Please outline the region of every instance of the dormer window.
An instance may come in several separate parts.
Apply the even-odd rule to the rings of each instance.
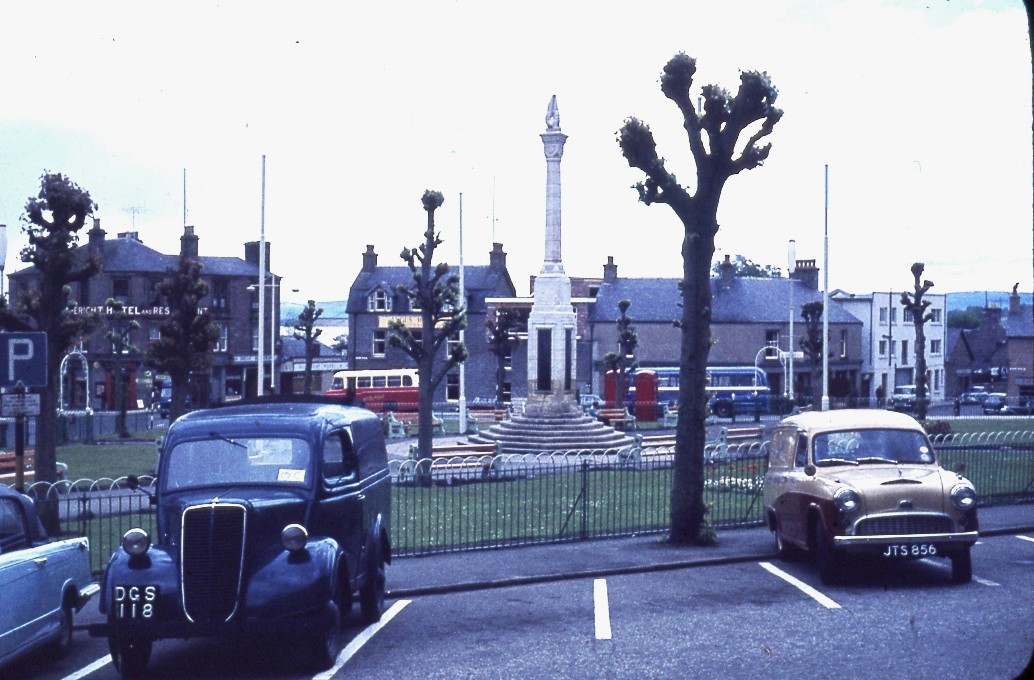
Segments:
[[[392,303],[391,298],[384,289],[378,288],[371,293],[368,298],[368,312],[390,312],[392,309]]]

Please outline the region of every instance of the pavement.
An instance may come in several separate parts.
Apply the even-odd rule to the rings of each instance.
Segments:
[[[388,597],[394,599],[549,582],[671,570],[777,559],[774,540],[766,527],[719,530],[715,546],[678,546],[667,543],[663,534],[481,550],[395,559],[387,570]],[[1034,533],[1034,504],[1012,504],[979,508],[980,536],[990,536]]]

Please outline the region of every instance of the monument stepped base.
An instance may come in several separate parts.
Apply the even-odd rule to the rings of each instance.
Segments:
[[[473,443],[499,443],[503,454],[534,454],[561,451],[600,451],[631,446],[635,443],[633,436],[615,429],[584,413],[577,412],[553,414],[514,414],[511,419],[496,424],[478,434],[470,435],[467,439]]]

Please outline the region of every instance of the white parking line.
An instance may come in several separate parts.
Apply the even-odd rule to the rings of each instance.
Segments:
[[[384,613],[378,622],[367,627],[348,644],[339,654],[333,667],[313,677],[313,680],[330,680],[362,647],[368,641],[406,606],[410,604],[411,600],[398,600]]]
[[[595,635],[597,640],[610,640],[612,636],[611,625],[609,611],[609,605],[607,583],[605,579],[594,579],[594,589]]]
[[[1034,538],[1027,536],[1021,535],[1017,535],[1016,538],[1027,541],[1034,542]]]
[[[76,672],[66,676],[61,680],[78,680],[89,675],[111,663],[111,658],[110,655],[101,658]]]
[[[985,586],[990,587],[1000,587],[1001,584],[985,579],[979,577],[973,576],[973,580]]]
[[[837,609],[842,607],[833,600],[810,586],[774,566],[770,563],[764,562],[760,562],[760,566],[790,584],[796,587],[803,592],[814,599],[828,609]]]

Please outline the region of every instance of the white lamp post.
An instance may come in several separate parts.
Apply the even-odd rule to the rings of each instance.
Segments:
[[[276,394],[276,377],[275,362],[276,352],[277,312],[279,308],[279,300],[277,294],[278,283],[276,276],[269,272],[264,272],[270,280],[262,288],[256,284],[249,285],[248,289],[252,291],[259,291],[260,310],[259,323],[259,348],[257,357],[258,375],[260,380],[264,378],[263,372],[264,352],[263,344],[264,332],[264,319],[263,290],[267,287],[271,289],[270,296],[269,370],[270,374],[271,392]],[[261,395],[261,383],[258,387],[258,395]]]
[[[793,275],[796,269],[796,258],[795,239],[790,239],[788,245],[788,276],[790,289],[789,320],[789,334],[788,361],[789,373],[787,391],[788,399],[792,401],[794,398],[794,378],[793,369],[794,347],[794,321],[795,311],[794,294],[795,282]]]

